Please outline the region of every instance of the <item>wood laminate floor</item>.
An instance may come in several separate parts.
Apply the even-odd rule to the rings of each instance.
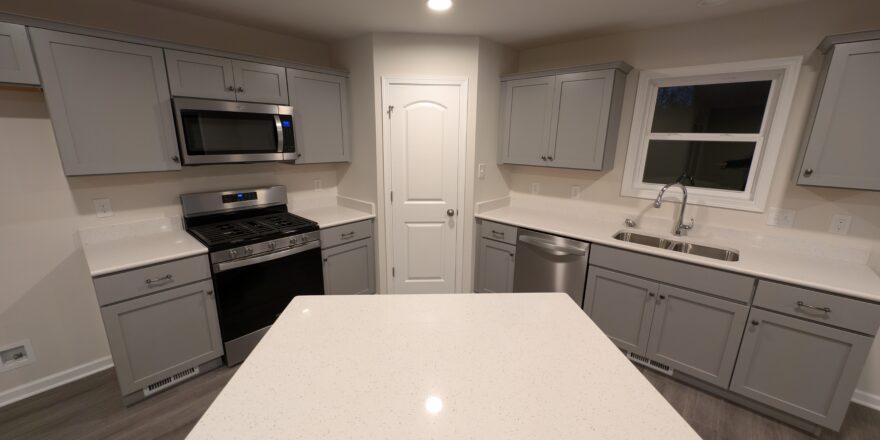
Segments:
[[[128,408],[122,405],[114,373],[111,369],[0,409],[0,439],[52,440],[97,439],[183,439],[237,369],[221,367]],[[813,438],[808,434],[649,370],[642,370],[644,375],[704,439],[749,440],[756,439],[797,440]],[[824,432],[820,439],[874,440],[880,439],[880,412],[852,404],[840,433]]]

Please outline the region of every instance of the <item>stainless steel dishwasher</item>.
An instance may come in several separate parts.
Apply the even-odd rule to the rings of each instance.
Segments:
[[[589,252],[589,243],[520,228],[517,236],[513,292],[567,292],[579,306],[583,306],[586,276]]]

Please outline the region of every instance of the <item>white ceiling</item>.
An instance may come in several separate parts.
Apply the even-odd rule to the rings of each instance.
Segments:
[[[140,2],[223,20],[267,29],[282,33],[326,41],[333,41],[371,32],[403,32],[478,35],[519,48],[579,37],[646,28],[737,14],[799,2],[805,0],[730,0],[718,6],[700,7],[696,0],[455,0],[451,10],[439,13],[428,10],[424,0],[135,0]]]

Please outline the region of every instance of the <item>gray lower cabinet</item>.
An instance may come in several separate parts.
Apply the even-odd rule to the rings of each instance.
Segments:
[[[346,294],[370,294],[375,293],[375,275],[373,238],[369,237],[349,243],[322,250],[325,293],[329,295]]]
[[[324,286],[325,295],[371,294],[375,293],[375,255],[373,233],[373,220],[367,220],[324,229],[321,230]]]
[[[660,285],[647,348],[647,357],[658,361],[690,375],[722,388],[727,388],[734,367],[749,309],[748,306],[717,298],[707,295],[665,285]]]
[[[347,77],[291,69],[287,69],[287,76],[290,104],[295,110],[294,122],[296,133],[297,164],[311,163],[350,162],[350,136],[349,127]]]
[[[513,291],[514,269],[515,252],[516,248],[514,245],[485,238],[480,238],[478,254],[476,285],[475,292],[480,293],[508,293]]]
[[[745,332],[730,388],[731,391],[825,427],[836,430],[840,428],[872,342],[871,337],[756,308],[750,311],[748,328]]]
[[[591,265],[588,271],[584,305],[584,310],[604,333],[621,349],[644,356],[647,350],[652,321],[655,311],[655,301],[660,285],[656,282],[604,269]]]
[[[41,82],[38,74],[25,27],[21,25],[8,23],[0,23],[0,83],[11,83],[37,85]]]
[[[877,170],[877,165],[880,161],[880,150],[877,146],[877,124],[880,111],[880,32],[873,32],[873,40],[848,42],[828,45],[830,50],[817,89],[804,149],[800,172],[797,178],[797,184],[875,190],[880,190],[880,174]],[[853,34],[855,39],[861,39],[863,35]]]
[[[124,396],[135,393],[185,370],[195,367],[222,356],[223,351],[211,279],[101,307],[101,311],[120,387]]]
[[[82,175],[174,170],[180,169],[179,156],[163,52],[161,48],[75,34],[30,28],[30,34],[63,167],[66,175]]]

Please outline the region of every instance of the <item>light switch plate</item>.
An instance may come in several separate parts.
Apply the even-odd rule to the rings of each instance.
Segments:
[[[848,234],[851,224],[852,220],[852,216],[842,215],[838,214],[833,216],[831,224],[829,231],[835,234],[844,235]]]
[[[96,216],[99,218],[104,218],[113,216],[113,212],[110,199],[108,198],[104,198],[102,199],[95,199],[93,200],[96,212]]]
[[[796,216],[796,211],[787,209],[775,208],[769,208],[768,211],[767,224],[773,226],[788,228],[792,227]]]
[[[486,166],[484,163],[480,163],[478,166],[478,179],[481,180],[485,180]]]

